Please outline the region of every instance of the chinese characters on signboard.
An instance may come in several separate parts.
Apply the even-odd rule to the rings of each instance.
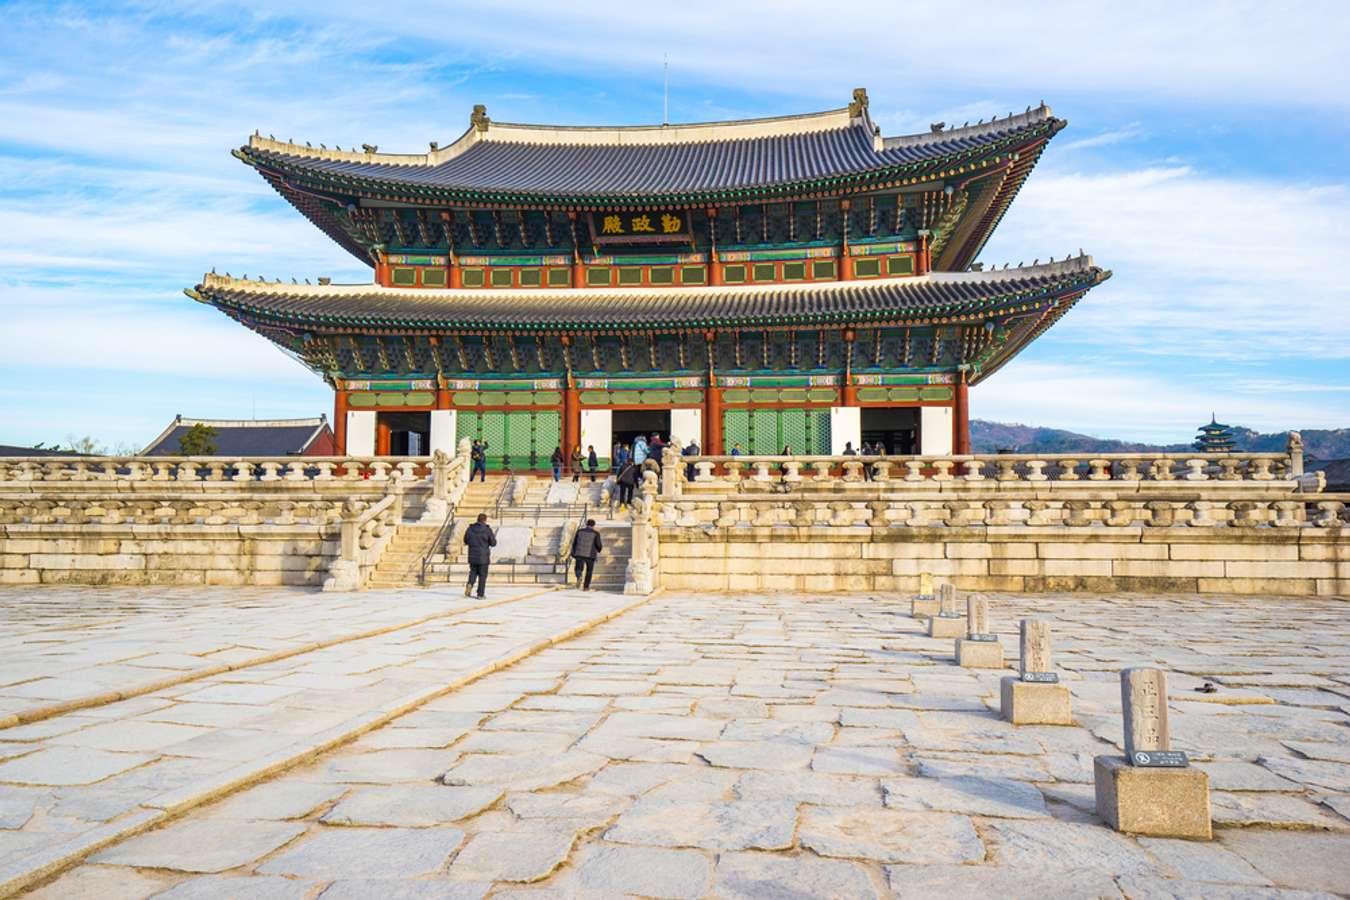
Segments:
[[[690,234],[690,225],[687,212],[682,210],[669,211],[655,210],[629,210],[620,212],[592,213],[592,228],[596,242],[652,242],[689,240]]]

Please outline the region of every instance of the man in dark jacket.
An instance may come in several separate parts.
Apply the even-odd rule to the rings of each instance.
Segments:
[[[486,455],[487,443],[476,439],[473,443],[471,451],[471,472],[470,481],[472,481],[475,475],[479,476],[481,481],[485,481],[486,475]]]
[[[472,594],[475,580],[477,580],[477,596],[480,600],[485,597],[485,587],[490,559],[490,548],[496,545],[496,538],[491,528],[486,524],[487,518],[486,514],[479,513],[476,521],[467,528],[464,535],[464,543],[468,548],[469,575],[465,590],[465,597]]]
[[[603,546],[600,534],[595,528],[595,521],[589,518],[583,527],[576,532],[571,549],[571,555],[575,562],[575,572],[578,588],[589,592],[595,561]]]
[[[630,506],[633,501],[634,492],[639,476],[638,468],[630,460],[625,460],[616,478],[618,490],[618,501],[620,509]]]

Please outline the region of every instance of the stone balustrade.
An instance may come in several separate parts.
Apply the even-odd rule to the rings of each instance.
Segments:
[[[1214,481],[1230,484],[1267,485],[1280,482],[1296,483],[1304,476],[1301,450],[1280,453],[1014,454],[951,456],[682,456],[681,464],[693,463],[696,473],[691,485],[685,478],[683,464],[673,476],[695,490],[753,490],[756,485],[778,484],[801,490],[833,489],[841,485],[869,486],[878,490],[890,487],[943,486],[1026,484],[1169,483],[1189,484]]]
[[[138,456],[134,457],[22,457],[0,458],[0,485],[61,482],[196,483],[254,485],[260,482],[302,483],[422,480],[431,477],[433,457],[250,457],[206,456],[202,457]],[[468,465],[458,454],[447,458],[449,467]]]
[[[282,498],[270,499],[222,495],[204,495],[188,499],[173,497],[153,497],[122,499],[115,497],[86,497],[63,499],[48,499],[29,497],[17,499],[0,496],[0,525],[20,524],[39,525],[291,525],[302,524],[324,526],[339,522],[342,511],[342,500],[317,498],[291,499]]]
[[[942,500],[893,498],[862,500],[840,496],[832,499],[785,495],[737,495],[727,498],[711,498],[690,494],[662,503],[658,514],[662,526],[681,528],[790,527],[846,527],[895,528],[1061,526],[1070,528],[1189,527],[1262,528],[1338,528],[1350,525],[1350,494],[1301,494],[1293,492],[1269,498],[1245,499],[1199,494],[1186,498],[1133,495],[1118,498],[1072,499],[999,498]]]

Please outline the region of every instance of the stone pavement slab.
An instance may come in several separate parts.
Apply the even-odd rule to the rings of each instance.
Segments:
[[[337,897],[499,896],[529,898],[598,896],[906,896],[1312,898],[1350,881],[1350,829],[1339,754],[1350,725],[1350,634],[1342,604],[1332,600],[1064,595],[995,597],[993,628],[1014,651],[1017,618],[1030,614],[1054,619],[1056,664],[1074,699],[1077,726],[1014,727],[998,719],[998,672],[961,671],[888,596],[666,595],[394,719],[367,735],[154,832],[212,819],[292,824],[305,831],[269,855],[228,872],[226,878],[288,877]],[[1216,841],[1202,844],[1128,837],[1110,831],[1096,818],[1090,778],[1092,755],[1120,752],[1119,667],[1148,664],[1172,667],[1171,727],[1215,778]],[[414,629],[368,653],[318,652],[305,672],[339,677],[348,656],[377,679],[363,685],[343,679],[341,695],[420,679],[493,646],[499,632],[555,626],[558,608],[589,596],[557,594],[495,620],[488,610],[450,628]],[[381,873],[347,865],[335,843],[342,834],[459,834]],[[286,715],[321,710],[322,690],[269,663],[253,685],[285,678],[302,690],[269,712],[271,728],[285,727]],[[207,765],[219,760],[181,758],[132,769],[90,787],[180,779],[177,770],[149,774],[167,762]],[[480,808],[441,810],[399,797],[437,797],[435,791],[485,791]],[[69,872],[151,873],[167,887],[195,880],[181,870],[86,864]],[[49,821],[41,802],[19,835]],[[164,709],[141,708],[132,719],[157,722]],[[378,857],[378,847],[352,845],[354,857]],[[1224,674],[1217,695],[1193,689]],[[404,815],[419,826],[367,824]],[[144,698],[183,707],[188,701],[157,694]],[[344,803],[354,824],[338,824]]]
[[[10,843],[15,852],[0,860],[0,886],[23,882],[56,851],[78,855],[137,823],[191,807],[286,768],[375,727],[461,684],[615,615],[636,601],[616,594],[536,591],[518,600],[508,591],[503,602],[332,647],[292,656],[237,672],[221,673],[126,702],[126,717],[82,715],[82,727],[29,734],[32,753],[0,762],[0,784],[46,786],[33,807],[45,827],[60,831],[64,840],[33,848]],[[331,781],[427,780],[445,770],[447,757],[429,749],[391,749],[336,763]],[[338,674],[345,657],[364,670],[377,658],[384,660],[369,688],[327,690],[292,688],[265,690],[273,680],[316,669]],[[262,728],[191,726],[191,732],[165,732],[157,720],[167,708],[200,706],[249,708],[254,715],[239,724],[266,723]],[[123,722],[127,739],[141,746],[171,741],[151,752],[133,753],[66,745],[85,730],[94,728],[97,742],[113,740]],[[457,647],[470,649],[422,667],[409,664]]]

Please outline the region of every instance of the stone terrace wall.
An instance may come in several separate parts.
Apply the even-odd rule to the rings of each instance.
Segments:
[[[136,584],[193,585],[198,584],[321,585],[338,550],[338,526],[260,524],[256,525],[138,524],[102,525],[52,525],[0,525],[0,584]]]
[[[920,575],[927,572],[969,590],[1032,591],[1162,591],[1350,595],[1350,496],[1319,493],[1320,481],[1304,474],[1296,440],[1287,454],[1228,454],[916,458],[668,458],[658,512],[660,583],[667,588],[702,590],[855,590],[918,591]],[[692,462],[698,474],[686,481],[685,464]]]
[[[344,521],[351,530],[357,581],[362,583],[394,529],[405,504],[412,512],[423,506],[442,515],[447,508],[443,498],[438,506],[429,499],[435,482],[430,459],[170,458],[0,459],[0,584],[176,584],[322,585],[341,553]],[[466,459],[437,457],[440,488],[444,498],[447,479],[463,480],[467,467]],[[400,494],[398,506],[380,503],[391,491]]]
[[[667,526],[660,529],[660,577],[663,588],[693,590],[918,591],[921,573],[952,581],[960,589],[997,591],[1190,592],[1303,595],[1350,595],[1350,540],[1341,529],[1276,531],[1221,528],[1075,528],[1064,526],[991,529],[987,528],[757,527],[694,529]]]

